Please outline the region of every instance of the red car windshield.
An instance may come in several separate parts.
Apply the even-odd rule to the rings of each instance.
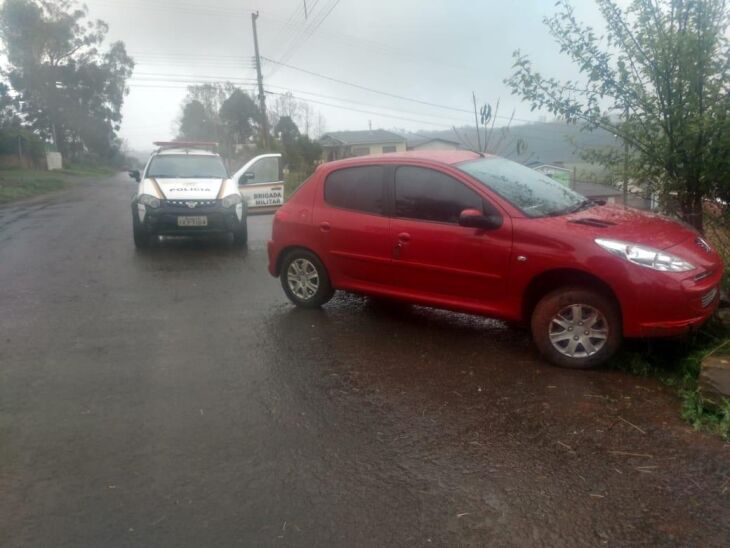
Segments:
[[[499,157],[490,157],[466,162],[458,165],[458,169],[473,177],[512,204],[528,217],[539,217],[560,215],[579,210],[594,203],[555,180],[536,171],[514,162]]]

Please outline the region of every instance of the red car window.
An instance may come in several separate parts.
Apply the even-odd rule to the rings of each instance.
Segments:
[[[326,203],[335,207],[382,215],[385,211],[383,166],[362,166],[343,169],[331,173],[326,179],[324,192]]]
[[[483,201],[482,197],[462,183],[447,175],[435,170],[418,167],[406,166],[396,169],[395,184],[396,217],[448,223],[458,224],[461,212],[467,209],[476,209],[483,212]]]

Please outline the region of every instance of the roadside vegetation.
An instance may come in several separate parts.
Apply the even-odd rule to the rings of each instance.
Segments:
[[[730,354],[730,328],[718,319],[714,319],[688,340],[644,341],[629,342],[611,362],[612,367],[638,376],[655,378],[676,391],[681,400],[681,417],[696,429],[717,434],[730,441],[730,397],[718,402],[705,399],[699,389],[698,381],[703,360],[711,355],[719,355]]]
[[[99,177],[107,177],[113,174],[114,170],[110,168],[80,164],[73,164],[64,169],[55,171],[31,169],[11,168],[0,169],[0,204],[26,199],[66,189],[85,180],[92,180]]]
[[[68,183],[64,178],[47,171],[43,171],[23,169],[5,169],[0,171],[0,203],[7,203],[13,201],[29,198],[51,192],[62,190],[67,187]]]

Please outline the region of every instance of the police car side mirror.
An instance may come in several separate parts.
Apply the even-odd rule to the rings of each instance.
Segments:
[[[139,170],[130,170],[129,173],[130,178],[134,179],[137,183],[141,181],[141,175]]]

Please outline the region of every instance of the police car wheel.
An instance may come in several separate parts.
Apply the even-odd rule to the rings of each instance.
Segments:
[[[133,217],[133,236],[135,247],[140,248],[145,248],[149,246],[152,240],[152,238],[148,231],[146,231],[142,225]]]
[[[335,292],[330,283],[328,274],[324,266],[317,256],[307,250],[296,250],[289,253],[284,259],[281,270],[280,277],[282,286],[286,295],[295,305],[305,308],[318,308],[330,300]]]
[[[238,229],[233,232],[233,236],[234,244],[238,246],[243,246],[247,245],[248,238],[247,229],[247,224],[245,220]]]

